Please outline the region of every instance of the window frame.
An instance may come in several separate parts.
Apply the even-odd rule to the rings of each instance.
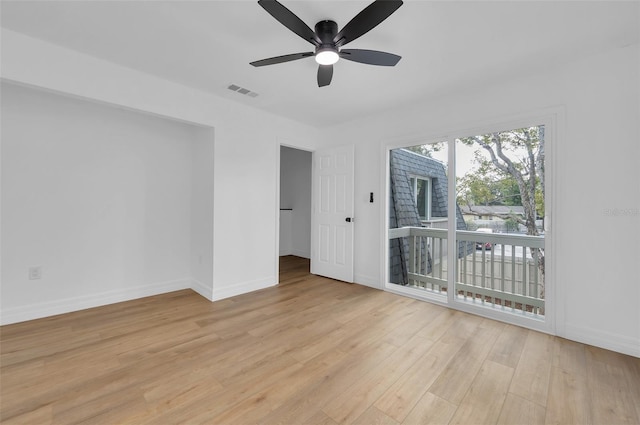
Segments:
[[[410,174],[409,179],[413,196],[414,203],[419,213],[418,198],[418,179],[427,182],[425,197],[425,217],[419,216],[421,221],[427,221],[432,219],[432,178],[419,175],[415,174]]]

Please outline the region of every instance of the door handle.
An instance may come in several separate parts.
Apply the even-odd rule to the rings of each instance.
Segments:
[[[348,222],[354,222],[355,220],[355,218],[349,217],[345,218],[345,221]]]

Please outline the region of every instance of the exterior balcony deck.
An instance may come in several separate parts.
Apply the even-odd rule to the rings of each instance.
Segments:
[[[445,294],[448,290],[448,274],[451,270],[449,261],[454,258],[456,262],[455,273],[455,289],[458,299],[465,302],[476,303],[514,313],[530,315],[543,318],[545,305],[544,292],[544,237],[514,234],[486,233],[458,230],[456,234],[457,253],[453,256],[448,253],[447,230],[434,228],[414,227],[404,227],[389,230],[389,239],[400,239],[406,253],[404,286],[413,287],[434,293]]]

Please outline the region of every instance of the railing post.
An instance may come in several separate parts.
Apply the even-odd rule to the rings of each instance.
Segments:
[[[528,276],[527,270],[526,247],[527,246],[522,246],[522,274],[523,290],[526,292],[522,295],[530,296],[530,289],[528,286],[527,276]]]
[[[409,251],[408,272],[411,273],[415,273],[415,257],[416,259],[415,252],[416,238],[414,234],[410,234],[408,238],[409,244]],[[411,283],[410,280],[409,283]]]
[[[511,277],[512,283],[512,293],[517,294],[516,287],[516,247],[515,245],[511,245],[511,251],[512,273]],[[515,305],[516,304],[512,305],[513,309],[515,309]]]

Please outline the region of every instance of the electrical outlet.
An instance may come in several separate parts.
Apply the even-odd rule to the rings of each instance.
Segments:
[[[29,280],[37,280],[42,278],[42,266],[31,266],[28,268],[28,272]]]

